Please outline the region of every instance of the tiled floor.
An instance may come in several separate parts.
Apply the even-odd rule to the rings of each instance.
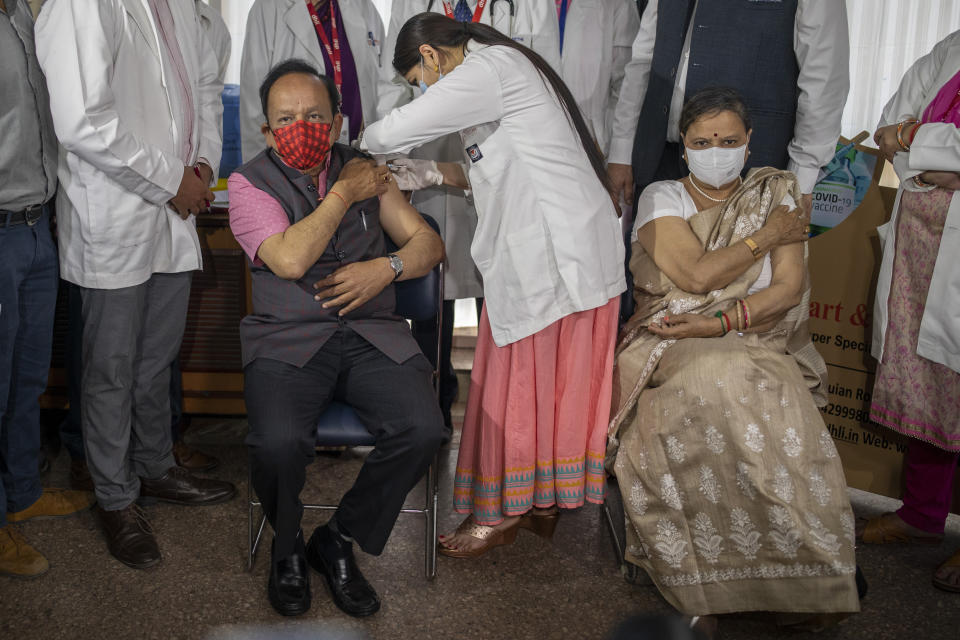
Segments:
[[[245,572],[246,524],[246,464],[241,440],[245,424],[240,420],[205,420],[193,430],[192,439],[224,461],[215,475],[236,482],[241,496],[227,504],[202,509],[158,505],[147,508],[165,557],[160,567],[146,571],[130,570],[110,558],[91,512],[58,521],[31,522],[21,526],[28,539],[49,557],[53,569],[44,577],[33,581],[0,580],[0,640],[51,640],[55,638],[492,638],[604,638],[618,621],[634,613],[668,611],[653,588],[629,585],[621,578],[599,507],[591,506],[564,517],[551,544],[522,531],[515,543],[472,561],[439,558],[438,577],[430,583],[423,579],[423,523],[418,517],[402,516],[385,552],[379,559],[360,554],[360,564],[383,598],[384,608],[370,619],[354,620],[340,613],[330,602],[320,576],[313,575],[314,601],[311,612],[293,621],[274,614],[265,597],[267,553],[261,553],[253,573]],[[960,518],[952,516],[947,540],[940,548],[860,548],[858,557],[871,586],[861,614],[815,637],[819,639],[960,639],[960,596],[933,589],[929,581],[932,566],[960,545]],[[349,451],[340,459],[318,458],[308,472],[307,498],[336,500],[355,475],[362,451]],[[755,618],[722,620],[719,638],[780,638],[785,634]],[[441,528],[451,528],[459,519],[450,509],[451,479],[455,450],[443,452]],[[855,508],[862,515],[888,510],[891,501],[854,491]],[[67,462],[64,455],[55,462],[49,484],[65,483]],[[308,514],[303,525],[307,532],[325,519],[324,515]],[[410,503],[422,496],[415,490]]]

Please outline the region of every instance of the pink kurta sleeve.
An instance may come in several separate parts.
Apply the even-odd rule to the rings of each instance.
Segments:
[[[228,178],[229,208],[229,220],[231,229],[238,243],[255,265],[262,267],[263,263],[256,253],[264,240],[273,235],[284,232],[290,225],[286,212],[275,199],[263,191],[255,187],[242,174],[234,173]]]

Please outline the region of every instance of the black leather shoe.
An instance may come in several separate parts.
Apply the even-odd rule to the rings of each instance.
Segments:
[[[351,616],[362,617],[371,615],[380,609],[380,601],[375,591],[362,574],[356,564],[351,543],[332,532],[328,526],[324,525],[315,530],[307,546],[307,560],[312,568],[324,576],[335,604],[342,610]]]
[[[293,616],[300,615],[308,611],[311,605],[311,597],[309,571],[305,558],[298,552],[288,557],[278,560],[271,556],[271,569],[268,584],[268,597],[271,604],[278,613],[285,616]]]
[[[142,569],[151,567],[161,562],[161,555],[151,527],[143,511],[134,503],[122,510],[110,511],[97,507],[97,512],[103,528],[110,553],[118,560],[131,568]]]
[[[141,486],[140,493],[142,497],[155,498],[162,501],[181,505],[196,506],[213,505],[228,501],[233,498],[236,492],[235,486],[228,482],[197,477],[192,475],[188,470],[176,466],[170,468],[165,474],[155,479],[141,478]]]

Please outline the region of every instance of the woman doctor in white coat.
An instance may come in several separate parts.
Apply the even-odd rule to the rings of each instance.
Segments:
[[[410,201],[421,213],[428,215],[438,222],[446,249],[445,284],[445,302],[443,316],[440,374],[440,403],[447,426],[452,424],[451,408],[458,395],[457,377],[450,359],[454,322],[454,300],[473,298],[480,304],[483,293],[481,278],[469,252],[477,224],[477,215],[471,197],[462,190],[437,183],[441,176],[434,162],[464,162],[465,154],[458,135],[451,134],[432,141],[412,151],[409,158],[395,160],[398,165],[407,168],[396,175],[403,190],[415,190]],[[389,26],[383,49],[388,58],[394,50],[401,27],[413,16],[426,11],[487,24],[531,48],[556,69],[560,63],[559,34],[555,11],[551,3],[540,0],[514,0],[512,5],[505,0],[465,0],[461,7],[460,0],[393,0]],[[379,114],[381,118],[393,109],[409,103],[420,91],[394,72],[388,59],[383,59],[384,77],[394,79],[379,88]],[[414,334],[421,345],[436,344],[436,321],[414,322]]]
[[[486,25],[455,21],[439,14],[425,13],[410,19],[399,33],[393,63],[397,71],[425,94],[367,128],[362,145],[375,154],[403,153],[443,135],[459,131],[469,161],[468,176],[479,218],[471,253],[484,281],[485,300],[457,468],[454,495],[455,510],[469,515],[453,535],[440,537],[441,553],[458,557],[478,556],[496,545],[512,542],[521,523],[543,535],[551,534],[560,508],[574,508],[604,499],[603,459],[611,394],[613,357],[619,294],[625,290],[619,223],[606,183],[605,163],[567,87],[540,56]],[[463,185],[463,174],[446,176],[449,183]]]
[[[864,543],[883,544],[894,542],[938,544],[943,537],[960,450],[960,260],[956,259],[960,246],[960,90],[960,30],[944,39],[907,71],[895,95],[886,106],[875,138],[883,154],[892,161],[901,181],[891,221],[879,228],[883,252],[876,294],[872,352],[879,362],[870,413],[871,420],[911,438],[904,462],[905,489],[902,507],[895,513],[887,513],[860,524],[858,534]],[[934,571],[933,585],[948,591],[960,592],[960,550]]]

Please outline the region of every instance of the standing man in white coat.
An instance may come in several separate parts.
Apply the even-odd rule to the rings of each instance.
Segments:
[[[256,0],[249,12],[241,62],[240,105],[242,148],[243,161],[248,161],[263,149],[263,137],[261,130],[263,116],[258,90],[270,69],[287,59],[303,59],[334,79],[341,95],[344,123],[339,142],[347,144],[357,139],[364,126],[376,120],[378,99],[378,87],[381,83],[381,48],[384,38],[384,29],[379,13],[370,0]]]
[[[555,0],[561,45],[561,75],[574,97],[601,151],[608,155],[614,112],[618,101],[627,63],[631,60],[632,45],[640,26],[640,18],[635,0]]]
[[[202,267],[195,218],[213,197],[209,189],[221,153],[221,85],[217,80],[217,64],[191,0],[51,0],[41,12],[36,28],[38,60],[46,75],[55,130],[61,144],[58,174],[62,186],[58,200],[61,277],[80,286],[83,318],[82,425],[88,464],[99,504],[98,512],[112,555],[134,569],[150,567],[162,560],[158,545],[144,513],[135,502],[141,495],[179,504],[208,505],[231,499],[236,489],[229,483],[197,478],[175,465],[170,434],[169,367],[179,349],[185,324],[191,272]]]
[[[454,303],[456,299],[483,298],[483,287],[479,273],[470,254],[470,248],[477,224],[477,215],[471,197],[458,188],[440,185],[440,174],[429,163],[415,161],[466,162],[466,157],[458,135],[449,135],[425,144],[411,153],[410,173],[415,174],[419,184],[404,184],[402,172],[398,177],[400,186],[407,189],[426,187],[416,191],[411,200],[414,207],[438,222],[446,249],[445,301],[441,331],[440,402],[447,426],[452,426],[451,408],[458,394],[458,382],[450,359],[454,321]],[[547,0],[485,0],[393,0],[390,23],[384,49],[384,78],[394,78],[380,88],[379,117],[383,117],[393,109],[408,103],[420,94],[399,75],[393,75],[392,61],[399,31],[409,18],[427,11],[446,15],[461,22],[477,22],[490,25],[540,54],[555,70],[560,68],[559,30],[554,5]],[[414,324],[414,334],[426,354],[433,353],[427,346],[436,343],[437,322],[429,321]]]

